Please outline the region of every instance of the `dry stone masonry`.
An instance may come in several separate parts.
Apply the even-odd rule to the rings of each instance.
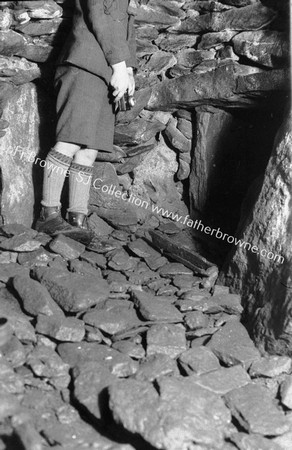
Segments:
[[[138,0],[135,10],[139,69],[136,79],[136,107],[117,115],[114,154],[99,153],[92,181],[89,223],[97,237],[89,247],[61,235],[53,239],[30,228],[39,209],[43,162],[54,141],[55,113],[53,82],[55,62],[71,26],[74,0],[0,1],[0,177],[1,195],[0,254],[0,449],[16,450],[134,450],[292,450],[291,212],[291,119],[286,113],[289,90],[288,0]],[[274,260],[243,246],[233,246],[201,231],[206,225],[283,258]],[[195,229],[190,223],[202,224]]]
[[[239,108],[270,108],[276,96],[282,107],[288,88],[288,2],[275,0],[231,1],[181,0],[176,1],[140,0],[136,12],[136,27],[139,70],[137,77],[137,104],[131,111],[118,114],[115,137],[116,151],[109,162],[101,152],[95,178],[102,178],[105,184],[119,186],[127,193],[180,215],[188,213],[183,200],[187,194],[186,179],[191,183],[189,194],[192,214],[205,214],[208,209],[210,196],[214,200],[214,188],[209,179],[218,179],[218,173],[212,169],[216,164],[222,175],[221,159],[228,160],[229,177],[235,167],[230,162],[231,154],[222,147],[240,147],[241,136],[229,137],[229,141],[221,143],[228,114]],[[33,156],[44,157],[54,141],[54,100],[52,94],[52,77],[56,58],[70,28],[74,0],[37,0],[33,1],[1,1],[0,6],[0,102],[3,114],[1,121],[4,136],[1,141],[2,191],[1,214],[9,222],[15,222],[18,210],[23,223],[30,226],[33,220],[33,203],[38,204],[40,194],[38,188],[41,178],[40,161],[34,165]],[[113,219],[116,225],[133,226],[148,220],[152,212],[116,198],[104,198],[96,188],[92,191],[92,208],[110,223]],[[244,137],[251,126],[246,117],[238,124]],[[267,131],[260,122],[255,129],[259,137],[264,139]],[[232,189],[246,190],[250,180],[239,187],[233,179]],[[255,142],[251,146],[255,151],[267,154],[265,144],[259,151]],[[239,119],[231,115],[228,126],[236,126]],[[236,177],[248,177],[249,171],[246,166]],[[208,134],[217,124],[219,130],[216,137]],[[241,158],[250,157],[245,149],[240,148]],[[273,139],[275,132],[272,128],[269,138]],[[225,197],[229,188],[223,185]],[[280,110],[273,106],[275,115]],[[253,119],[257,122],[261,112]],[[244,193],[238,192],[241,200]],[[207,162],[202,167],[202,159]]]

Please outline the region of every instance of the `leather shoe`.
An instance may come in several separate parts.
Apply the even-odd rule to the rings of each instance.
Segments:
[[[77,241],[82,243],[87,246],[89,245],[95,236],[93,231],[89,229],[87,222],[87,215],[82,213],[74,212],[67,212],[67,220],[72,229],[61,233]]]
[[[41,211],[40,216],[35,225],[36,231],[44,233],[53,236],[70,230],[74,227],[67,222],[62,218],[61,213],[60,207],[42,207]]]
[[[83,229],[88,230],[87,215],[83,213],[73,212],[68,212],[68,216],[67,219],[68,223],[74,227],[77,227]]]

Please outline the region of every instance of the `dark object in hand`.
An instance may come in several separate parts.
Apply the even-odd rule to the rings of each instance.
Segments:
[[[122,98],[118,101],[118,111],[126,111],[131,109],[133,105],[133,100],[132,101],[132,102],[129,100],[134,98],[132,97],[130,97],[127,92],[126,92]]]

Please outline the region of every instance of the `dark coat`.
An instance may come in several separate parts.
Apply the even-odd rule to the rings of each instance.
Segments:
[[[126,65],[137,68],[135,45],[134,17],[132,9],[129,5],[129,0],[75,0],[75,10],[72,29],[67,39],[64,47],[58,60],[58,64],[68,62],[104,78],[109,83],[112,72],[111,65],[122,61],[126,61]]]

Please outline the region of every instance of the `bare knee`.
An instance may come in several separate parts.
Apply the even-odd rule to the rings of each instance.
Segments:
[[[75,162],[78,164],[89,166],[92,166],[95,160],[98,153],[98,150],[91,149],[87,148],[85,148],[77,151],[74,158],[74,162]]]
[[[58,151],[60,153],[69,157],[73,158],[76,153],[76,152],[80,150],[81,146],[76,144],[66,142],[58,141],[54,147],[54,150]]]

